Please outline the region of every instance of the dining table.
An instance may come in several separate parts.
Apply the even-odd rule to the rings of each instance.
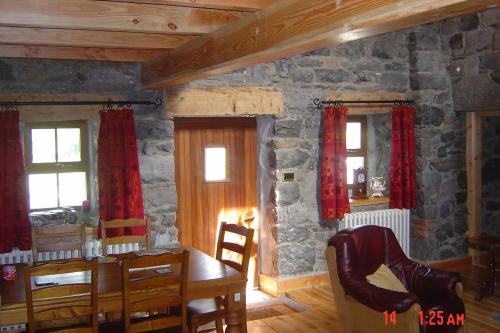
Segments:
[[[247,333],[247,327],[244,314],[246,310],[246,278],[240,272],[200,251],[190,247],[182,247],[174,251],[188,250],[190,254],[189,261],[189,270],[187,288],[187,298],[191,300],[223,296],[227,297],[226,333]],[[0,326],[7,326],[27,323],[27,315],[25,295],[23,267],[26,264],[16,264],[17,278],[11,282],[0,278]],[[117,260],[111,261],[105,260],[99,263],[98,282],[98,311],[104,313],[122,311],[122,279],[119,255]],[[61,275],[56,278],[66,283],[75,277]],[[77,296],[67,302],[78,302]]]

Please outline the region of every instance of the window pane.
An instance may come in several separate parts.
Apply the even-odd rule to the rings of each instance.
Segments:
[[[60,206],[81,206],[83,200],[87,200],[86,187],[86,179],[85,172],[73,172],[69,173],[59,173],[59,194]]]
[[[226,147],[207,147],[204,149],[205,163],[205,181],[221,181],[226,180]]]
[[[57,207],[57,176],[54,172],[53,174],[29,174],[29,189],[30,205],[30,209],[34,209],[49,208]]]
[[[347,167],[347,183],[350,185],[354,184],[353,183],[353,170],[362,167],[364,167],[364,157],[347,157],[346,161]]]
[[[359,122],[347,122],[346,129],[346,149],[360,149],[361,147],[361,123]]]
[[[58,162],[73,162],[81,160],[80,128],[57,128],[57,148]]]
[[[51,163],[56,162],[55,155],[55,129],[31,129],[32,147],[32,163]]]

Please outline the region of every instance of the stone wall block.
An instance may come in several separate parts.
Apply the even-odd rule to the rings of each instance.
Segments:
[[[440,51],[440,36],[437,34],[428,32],[420,31],[414,31],[409,34],[409,46],[410,50],[425,51]]]
[[[411,86],[412,90],[432,89],[437,90],[444,90],[448,88],[448,82],[445,75],[441,74],[427,73],[421,73],[420,72],[412,74],[413,79],[411,81]]]
[[[138,118],[136,121],[136,134],[138,138],[147,139],[168,139],[173,137],[173,122],[170,120],[160,120],[162,121]]]
[[[300,189],[297,183],[293,182],[277,182],[276,186],[277,204],[281,206],[286,206],[295,203],[300,199],[301,195]]]
[[[380,84],[385,87],[386,91],[394,91],[403,92],[408,90],[408,76],[406,73],[390,72],[382,73],[380,80]]]
[[[177,208],[177,194],[176,190],[175,185],[168,184],[164,183],[156,183],[154,184],[143,184],[142,188],[144,205],[146,211],[155,212],[175,212]]]
[[[465,55],[473,54],[477,52],[485,50],[490,49],[492,45],[493,31],[489,29],[485,30],[476,30],[465,33]]]
[[[142,181],[147,183],[158,182],[175,182],[175,168],[174,159],[173,155],[141,155],[139,159],[140,168],[141,176]]]
[[[275,123],[275,132],[276,136],[281,137],[293,137],[291,138],[299,137],[300,135],[301,130],[303,126],[303,121],[300,119],[278,119]]]
[[[317,69],[315,70],[316,74],[316,79],[318,82],[329,83],[337,83],[349,81],[350,77],[349,72],[342,69]]]
[[[279,244],[277,247],[277,254],[279,259],[278,266],[280,274],[285,276],[289,275],[304,274],[313,272],[316,257],[315,252],[315,243],[311,241],[309,242]]]
[[[276,160],[278,169],[285,169],[299,167],[305,164],[310,159],[310,155],[308,153],[296,148],[292,148],[288,149],[280,149],[276,150]]]
[[[474,13],[472,14],[466,15],[459,18],[459,28],[463,31],[468,31],[473,30],[478,28],[479,24],[479,19],[478,14]]]
[[[488,26],[497,27],[500,22],[500,8],[496,7],[486,11],[482,12],[479,13],[480,21],[482,26]]]

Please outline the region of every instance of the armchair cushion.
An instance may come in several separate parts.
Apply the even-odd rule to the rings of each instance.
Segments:
[[[381,264],[377,270],[372,274],[365,276],[368,282],[378,287],[385,289],[405,293],[409,293],[401,282],[392,272],[385,264]]]

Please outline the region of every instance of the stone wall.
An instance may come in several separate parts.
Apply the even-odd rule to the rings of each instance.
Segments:
[[[489,235],[500,235],[500,155],[500,117],[489,117],[482,120],[482,160],[482,198],[480,232]]]
[[[466,220],[466,185],[465,162],[465,117],[456,115],[453,107],[451,79],[447,71],[449,60],[448,47],[441,32],[441,23],[414,28],[410,35],[410,80],[417,109],[415,115],[415,126],[417,165],[417,208],[414,215],[414,228],[425,226],[424,232],[413,232],[414,237],[411,244],[411,256],[425,260],[439,260],[462,256],[466,254],[465,240],[467,227]]]
[[[442,25],[443,43],[449,48],[448,52],[451,59],[449,70],[453,86],[453,98],[456,110],[467,111],[499,110],[500,100],[500,8],[499,8],[444,21]],[[500,183],[500,177],[498,171],[500,167],[498,142],[500,142],[499,119],[487,118],[482,121],[482,154],[483,172],[482,185],[481,232],[493,234],[499,234],[500,203],[498,191]],[[460,196],[466,196],[463,192]]]
[[[133,99],[152,99],[162,96],[161,92],[141,90],[138,84],[140,76],[138,64],[110,62],[42,60],[30,59],[16,59],[0,58],[0,94],[98,94],[121,95]],[[143,191],[145,211],[152,221],[153,236],[155,245],[165,245],[177,242],[177,231],[174,225],[177,202],[175,187],[173,156],[173,128],[172,121],[163,117],[163,110],[154,110],[150,107],[134,107],[135,113],[141,175],[143,183]],[[95,147],[98,127],[98,118],[89,120],[91,147]],[[95,174],[91,172],[90,193],[94,198],[93,210],[97,210],[95,197],[97,184]],[[96,159],[93,153],[91,160],[91,170],[95,170]],[[71,112],[69,106],[67,112]]]
[[[497,110],[500,103],[500,7],[486,11],[444,21],[442,25],[443,42],[448,49],[451,60],[449,72],[453,82],[453,97],[456,110],[464,111],[485,110]]]
[[[410,86],[408,66],[409,58],[407,32],[399,32],[357,41],[332,48],[325,48],[287,59],[282,59],[226,74],[190,83],[191,87],[263,85],[280,88],[284,94],[285,112],[274,120],[274,131],[264,131],[269,137],[260,141],[269,143],[270,149],[269,154],[265,154],[269,160],[261,164],[275,169],[258,171],[274,177],[271,196],[272,214],[266,214],[270,228],[272,242],[276,243],[276,253],[264,255],[273,257],[271,261],[276,263],[273,270],[265,273],[282,276],[323,272],[327,271],[324,253],[327,240],[336,232],[337,221],[327,221],[320,218],[318,204],[318,183],[321,123],[321,111],[312,106],[313,98],[323,98],[325,93],[334,91],[391,92],[408,93]],[[281,182],[275,175],[275,170],[295,172],[295,182]]]

